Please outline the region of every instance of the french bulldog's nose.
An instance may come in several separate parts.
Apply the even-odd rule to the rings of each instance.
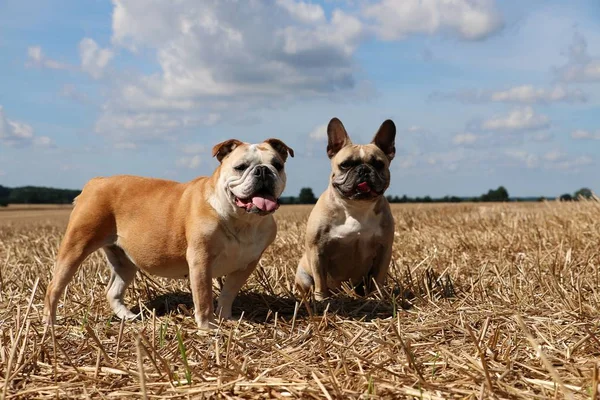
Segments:
[[[260,176],[263,180],[265,178],[269,171],[268,167],[259,165],[255,168],[254,173],[256,176]]]
[[[369,175],[370,170],[366,165],[362,164],[363,165],[359,165],[356,171],[359,176],[361,177],[365,177]]]

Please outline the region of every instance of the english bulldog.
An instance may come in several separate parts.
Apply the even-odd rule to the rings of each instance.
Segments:
[[[327,152],[332,170],[328,187],[318,200],[308,219],[304,253],[297,268],[295,283],[301,293],[308,293],[312,287],[316,301],[329,297],[331,289],[339,289],[344,281],[363,289],[367,292],[373,289],[373,279],[378,286],[384,283],[391,261],[394,232],[394,221],[389,204],[384,194],[390,183],[390,163],[395,155],[395,124],[390,119],[383,122],[371,143],[364,145],[354,145],[340,120],[334,117],[328,124],[327,133],[328,137]]]
[[[106,290],[107,299],[114,313],[120,318],[131,319],[136,317],[123,302],[124,293],[139,269],[151,275],[172,278],[189,277],[194,306],[195,321],[200,329],[214,328],[212,278],[224,276],[225,281],[218,299],[218,314],[223,318],[231,318],[233,300],[256,267],[264,251],[275,240],[277,228],[272,214],[278,209],[278,200],[286,184],[285,164],[288,154],[293,157],[294,151],[279,139],[268,139],[259,144],[249,144],[232,138],[213,147],[212,154],[221,163],[211,176],[197,178],[187,183],[125,175],[95,178],[89,181],[75,201],[66,232],[59,249],[52,280],[47,289],[43,314],[45,323],[55,323],[58,300],[85,258],[97,249],[103,249],[112,273]]]

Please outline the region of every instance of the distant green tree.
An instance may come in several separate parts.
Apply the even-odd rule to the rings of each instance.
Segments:
[[[585,199],[589,199],[593,197],[593,192],[588,188],[582,188],[575,192],[574,197],[576,199],[584,198]]]
[[[0,185],[0,206],[2,207],[6,207],[9,203],[8,199],[10,195],[10,188]]]
[[[480,201],[489,202],[505,202],[509,201],[509,195],[507,190],[502,185],[495,190],[490,189],[487,194],[483,194],[480,198]]]
[[[298,199],[298,203],[301,204],[314,204],[318,201],[317,200],[312,190],[312,188],[302,188],[299,194]]]
[[[574,197],[567,193],[560,195],[560,201],[572,201]]]
[[[297,200],[296,197],[292,196],[283,196],[279,198],[279,203],[282,205],[297,204]]]

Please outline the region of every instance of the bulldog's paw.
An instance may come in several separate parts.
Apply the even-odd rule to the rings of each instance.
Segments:
[[[329,292],[316,292],[315,290],[314,297],[316,301],[323,301],[328,299],[329,297]]]
[[[216,322],[214,318],[196,318],[197,328],[198,326],[199,331],[209,332],[214,330],[218,328],[218,324]]]
[[[42,323],[47,326],[53,325],[57,325],[56,322],[56,318],[48,314],[44,314],[42,317]]]

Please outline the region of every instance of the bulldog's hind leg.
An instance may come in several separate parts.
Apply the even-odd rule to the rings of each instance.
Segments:
[[[43,320],[46,323],[51,324],[55,322],[58,302],[68,284],[72,279],[76,273],[79,267],[86,257],[101,247],[105,239],[100,228],[93,224],[79,224],[77,220],[77,213],[71,219],[64,238],[61,243],[54,268],[53,277],[47,288],[44,305]]]
[[[116,316],[122,319],[135,319],[136,315],[128,309],[128,307],[124,304],[123,299],[126,290],[133,280],[136,274],[137,268],[126,255],[123,249],[115,245],[102,247],[111,268],[111,274],[109,282],[106,289],[106,297],[112,309]]]
[[[302,295],[308,293],[314,285],[314,280],[312,276],[305,270],[305,265],[307,264],[307,260],[306,255],[303,255],[298,265],[295,277],[295,284],[296,288]]]
[[[84,247],[80,244],[76,244],[69,246],[67,244],[62,246],[56,261],[53,277],[47,288],[45,299],[43,315],[43,321],[48,324],[53,324],[56,320],[56,314],[58,302],[68,284],[72,279],[80,265],[91,251],[85,251]],[[70,247],[69,251],[62,250],[67,247]]]

